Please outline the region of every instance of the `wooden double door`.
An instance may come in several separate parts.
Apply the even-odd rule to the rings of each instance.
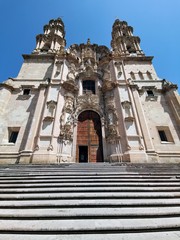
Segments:
[[[102,134],[100,117],[99,116],[96,112],[92,111],[84,111],[79,115],[78,119],[77,134],[77,138],[76,161],[81,163],[84,162],[103,162],[103,155],[102,138]]]

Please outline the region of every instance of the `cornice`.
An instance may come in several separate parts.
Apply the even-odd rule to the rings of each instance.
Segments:
[[[162,83],[162,79],[157,80],[159,79],[155,80],[132,80],[133,83]]]
[[[46,54],[48,53],[44,54],[22,54],[22,55],[24,59],[24,60],[29,59],[50,59],[54,60],[56,55],[56,53]]]
[[[113,56],[113,58],[112,56],[113,60],[119,61],[130,62],[130,61],[139,62],[143,61],[150,62],[152,61],[154,57],[152,56]]]
[[[14,87],[9,85],[5,83],[0,83],[0,88],[5,88],[11,91],[15,90],[14,89]]]

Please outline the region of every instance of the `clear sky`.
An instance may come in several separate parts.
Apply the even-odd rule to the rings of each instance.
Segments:
[[[22,54],[30,54],[35,47],[36,43],[35,39],[37,34],[43,33],[43,26],[48,23],[50,19],[54,19],[61,17],[65,25],[66,35],[67,47],[75,43],[79,44],[87,41],[87,37],[91,39],[91,43],[108,46],[110,48],[112,25],[116,18],[125,21],[134,28],[134,35],[141,37],[141,48],[147,56],[155,56],[153,61],[156,72],[160,78],[164,78],[180,86],[180,4],[180,0],[89,0],[0,0],[0,19],[1,23],[0,32],[1,33],[0,40],[0,83],[10,77],[16,77],[23,62]]]

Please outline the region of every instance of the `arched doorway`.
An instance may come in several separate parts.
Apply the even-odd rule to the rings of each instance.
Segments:
[[[103,162],[103,155],[102,138],[101,123],[99,115],[96,112],[92,111],[85,111],[80,114],[78,118],[77,135],[76,161],[79,162]]]

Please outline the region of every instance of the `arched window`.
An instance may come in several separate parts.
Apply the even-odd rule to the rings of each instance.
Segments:
[[[84,80],[82,84],[83,86],[83,94],[85,94],[87,92],[93,92],[91,93],[95,94],[95,81],[91,80]]]

